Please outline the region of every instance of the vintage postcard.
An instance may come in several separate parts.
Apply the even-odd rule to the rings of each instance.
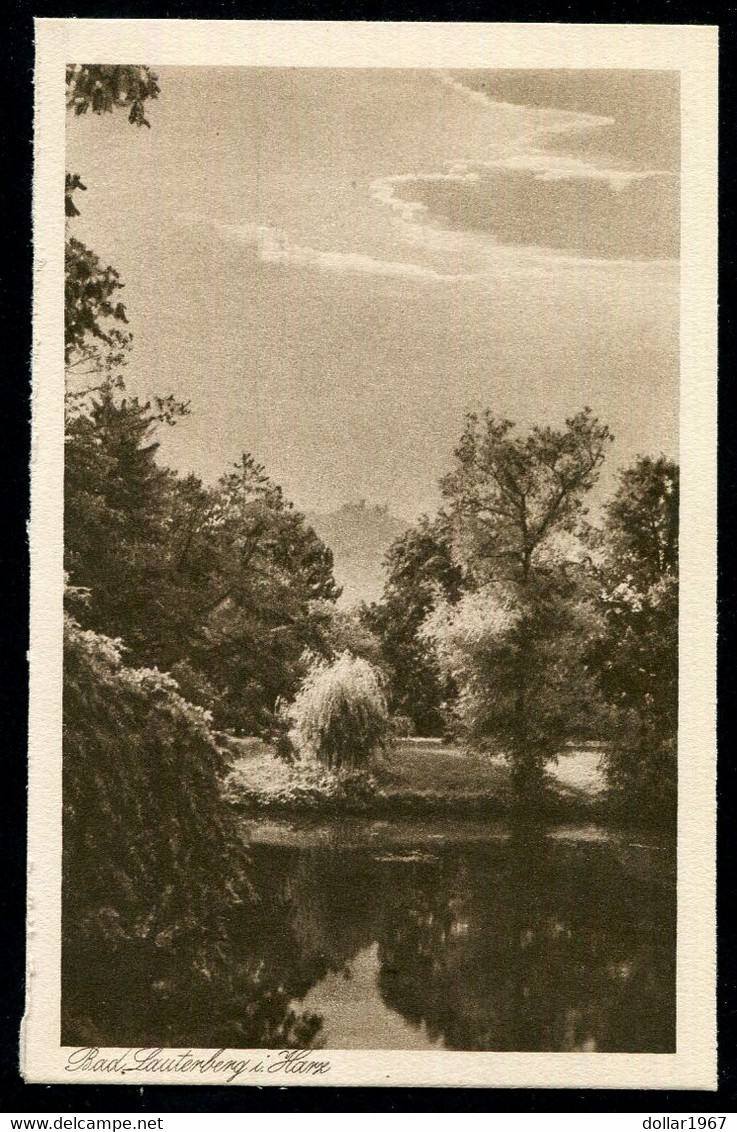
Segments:
[[[28,968],[20,1062],[28,1082],[715,1089],[715,624],[717,31],[707,26],[219,22],[41,20],[37,21]]]

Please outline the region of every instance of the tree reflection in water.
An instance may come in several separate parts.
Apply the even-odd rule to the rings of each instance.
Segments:
[[[552,844],[529,832],[501,846],[468,848],[441,856],[434,879],[408,886],[399,898],[382,934],[380,987],[385,1001],[415,1023],[425,1022],[430,1037],[441,1037],[447,1048],[471,1050],[589,1050],[664,1051],[674,1049],[675,1001],[675,926],[673,893],[653,879],[628,876],[607,845]]]
[[[299,1004],[331,972],[350,978],[352,960],[373,946],[379,958],[373,1006],[394,1011],[409,1026],[420,1028],[431,1044],[458,1050],[580,1050],[669,1052],[675,1048],[675,880],[664,849],[620,848],[617,843],[549,839],[530,829],[506,839],[457,844],[448,840],[384,851],[370,847],[341,847],[340,841],[302,848],[260,844],[252,849],[255,903],[233,917],[230,952],[221,959],[228,976],[196,981],[175,959],[166,966],[160,955],[141,956],[125,970],[125,1011],[114,1010],[113,974],[92,978],[78,971],[65,973],[66,1044],[167,1045],[288,1048],[324,1045],[328,1028],[320,1014]],[[332,998],[329,1009],[340,1014],[341,1003]]]

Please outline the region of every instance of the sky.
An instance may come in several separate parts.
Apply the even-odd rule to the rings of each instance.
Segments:
[[[120,114],[67,120],[67,166],[87,187],[69,229],[121,272],[134,345],[126,376],[131,393],[173,394],[191,403],[191,415],[161,436],[163,462],[212,482],[248,450],[303,511],[330,511],[353,499],[384,504],[405,520],[438,507],[438,478],[448,469],[466,412],[488,408],[520,425],[555,424],[589,404],[616,436],[600,494],[613,489],[617,470],[642,453],[678,456],[679,96],[677,75],[668,72],[363,70],[157,67],[162,94],[147,111],[152,128],[135,128]]]

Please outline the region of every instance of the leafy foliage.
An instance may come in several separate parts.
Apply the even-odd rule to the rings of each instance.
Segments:
[[[504,578],[525,584],[533,567],[545,571],[544,552],[555,534],[574,531],[580,518],[585,514],[584,498],[597,481],[611,434],[587,409],[566,420],[565,430],[535,427],[524,438],[513,435],[514,422],[496,419],[491,413],[469,415],[460,441],[456,449],[453,469],[444,477],[441,485],[452,527],[455,548],[461,562],[479,581]]]
[[[252,755],[240,762],[236,760],[225,781],[226,796],[238,805],[256,809],[316,811],[321,809],[331,814],[347,810],[361,809],[376,802],[377,784],[372,775],[363,770],[344,770],[338,773],[311,759],[297,759],[288,763],[267,748],[259,755]]]
[[[462,565],[472,597],[462,599],[455,614],[442,607],[428,621],[423,638],[434,642],[439,657],[459,688],[458,713],[463,730],[476,742],[489,743],[509,754],[520,800],[539,792],[545,762],[554,755],[565,737],[576,730],[592,690],[583,645],[596,619],[587,597],[584,568],[588,552],[576,534],[585,513],[584,498],[596,482],[611,436],[588,409],[567,420],[565,429],[533,428],[526,437],[515,436],[512,421],[470,415],[455,454],[455,464],[441,483],[456,560]]]
[[[442,515],[431,522],[426,516],[391,545],[385,559],[387,578],[382,600],[363,610],[363,621],[380,641],[382,665],[388,674],[389,701],[393,714],[407,718],[416,732],[422,735],[441,735],[447,727],[447,704],[454,697],[455,686],[451,674],[440,672],[433,648],[418,632],[425,618],[440,600],[455,603],[463,590],[463,572],[453,558],[447,522]]]
[[[293,721],[293,741],[299,751],[315,757],[329,769],[339,770],[364,766],[374,751],[383,746],[388,734],[388,713],[380,675],[368,662],[345,653],[331,664],[318,660],[314,661],[296,697],[290,713]]]
[[[78,190],[85,191],[87,187],[83,184],[79,175],[75,174],[65,173],[65,214],[68,219],[80,215],[79,209],[77,208],[72,195]]]
[[[607,507],[607,537],[612,558],[616,561],[616,568],[621,574],[625,571],[645,585],[676,574],[678,567],[679,473],[678,466],[662,457],[655,459],[641,456],[631,468],[621,472],[619,489]]]
[[[335,659],[346,651],[357,657],[361,657],[377,667],[384,667],[384,659],[382,642],[372,626],[369,607],[362,605],[347,609],[336,606],[333,601],[323,600],[313,604],[312,611],[314,616],[322,622],[325,654],[328,659]]]
[[[64,911],[63,925],[66,1013],[85,1014],[85,1002],[74,1002],[75,972],[103,963],[107,970],[134,965],[164,969],[188,968],[193,987],[216,978],[218,941],[225,937],[228,908],[248,896],[245,855],[229,813],[223,806],[218,782],[223,767],[206,712],[183,700],[173,679],[155,669],[132,669],[123,664],[120,643],[80,627],[71,617],[65,623],[64,682],[64,820],[63,837]],[[118,985],[108,992],[122,995],[119,1006],[124,1009],[125,989]]]
[[[615,748],[609,759],[610,779],[621,804],[630,810],[672,819],[675,810],[677,779],[678,689],[678,467],[661,457],[658,461],[643,457],[621,475],[619,488],[607,509],[601,596],[606,632],[594,644],[591,658],[603,696],[616,713]]]
[[[167,605],[163,599],[172,599],[176,580],[170,576],[170,532],[169,523],[172,476],[157,465],[154,432],[161,419],[161,407],[126,398],[118,402],[110,389],[106,389],[68,422],[65,449],[65,565],[72,582],[91,591],[85,619],[90,628],[125,639],[136,662],[168,664],[169,657],[164,655],[165,638],[172,628],[166,622],[177,615],[176,605]]]
[[[103,267],[99,257],[74,236],[66,240],[65,251],[65,360],[68,364],[89,358],[98,342],[113,352],[123,354],[132,338],[117,325],[129,323],[125,308],[117,296],[124,286],[117,271],[110,266]]]
[[[304,672],[300,659],[306,647],[324,651],[325,616],[319,611],[337,597],[330,553],[256,462],[248,456],[213,489],[206,489],[193,475],[183,479],[157,465],[156,428],[172,422],[187,408],[167,399],[145,404],[103,388],[68,421],[66,452],[66,567],[73,585],[89,590],[89,600],[81,616],[88,627],[123,638],[135,662],[177,670],[195,699],[212,707],[218,724],[249,731],[266,729],[277,698],[293,695]]]
[[[268,726],[268,718],[278,698],[292,697],[305,670],[300,659],[306,649],[323,650],[323,621],[319,612],[321,602],[333,603],[339,592],[332,574],[332,555],[259,464],[245,454],[238,466],[222,478],[209,499],[198,528],[199,542],[207,546],[212,564],[205,586],[206,603],[203,632],[192,653],[196,663],[222,691],[221,720],[225,725],[259,731]]]
[[[460,732],[476,746],[507,754],[521,787],[528,785],[530,776],[541,772],[544,763],[571,737],[596,737],[595,689],[586,667],[588,641],[600,626],[594,604],[576,599],[572,588],[567,593],[544,579],[533,579],[523,590],[509,581],[491,582],[464,597],[456,604],[442,603],[429,615],[419,634],[434,647],[442,669],[460,688],[455,710]],[[520,691],[525,695],[521,711]]]
[[[157,75],[146,66],[116,65],[76,65],[66,66],[66,107],[78,116],[91,112],[98,115],[111,112],[116,109],[128,109],[128,119],[131,124],[150,127],[150,123],[145,116],[144,105],[147,101],[156,99],[160,91]]]
[[[215,743],[207,713],[184,700],[172,678],[154,669],[134,670],[124,664],[119,643],[80,627],[68,618],[65,629],[62,981],[62,1042],[69,1045],[209,1047],[218,1040],[231,1047],[301,1048],[312,1045],[320,1020],[293,1008],[292,999],[302,997],[326,966],[295,963],[285,933],[290,908],[246,853],[231,809],[223,803],[220,780],[227,767]],[[228,1004],[213,1019],[213,1004]]]

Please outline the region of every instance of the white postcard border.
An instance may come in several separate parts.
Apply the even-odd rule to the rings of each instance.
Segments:
[[[494,68],[631,68],[680,70],[682,101],[681,420],[681,558],[678,882],[677,1053],[671,1055],[582,1053],[476,1053],[389,1051],[313,1051],[316,1059],[331,1061],[329,1072],[315,1076],[278,1072],[236,1076],[237,1084],[403,1085],[683,1089],[716,1088],[715,953],[716,392],[716,279],[717,29],[705,26],[643,25],[370,23],[43,19],[37,21],[34,211],[35,253],[32,452],[28,918],[27,1002],[21,1042],[22,1070],[26,1081],[50,1083],[221,1084],[220,1073],[66,1071],[70,1050],[60,1046],[61,738],[63,482],[63,289],[64,64],[86,61],[180,65]],[[274,1051],[226,1052],[229,1059],[273,1062]],[[100,1059],[111,1060],[130,1051],[100,1050]]]

